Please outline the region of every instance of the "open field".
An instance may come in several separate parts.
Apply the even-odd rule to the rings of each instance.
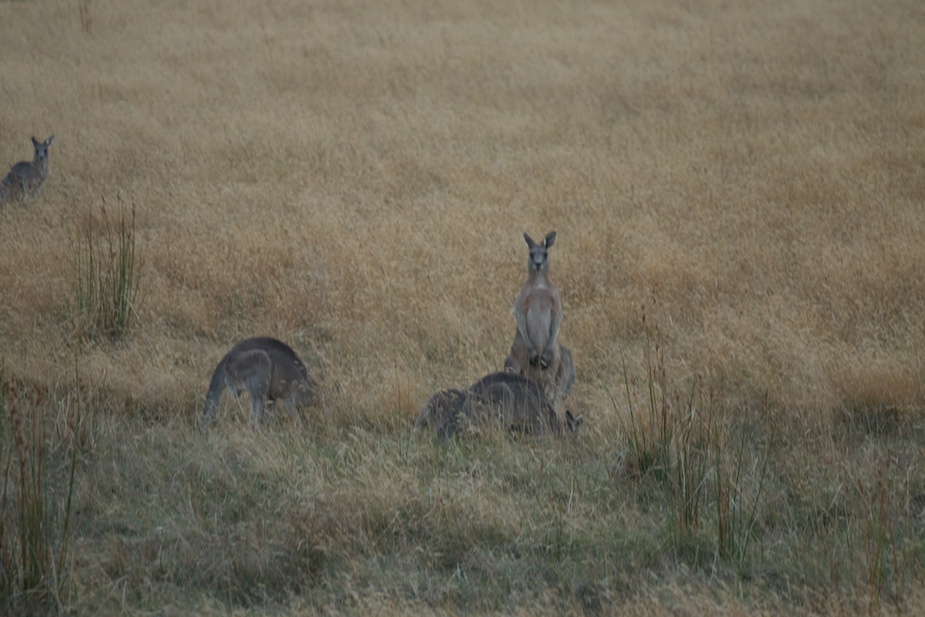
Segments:
[[[918,0],[644,1],[615,2],[221,1],[0,1],[0,168],[31,157],[30,137],[55,136],[44,195],[0,210],[0,614],[60,610],[75,614],[662,614],[925,614],[925,5]],[[526,274],[525,230],[535,238],[558,231],[550,256],[566,313],[560,337],[574,353],[579,378],[568,406],[585,417],[578,439],[528,441],[492,435],[442,446],[410,433],[415,415],[434,390],[465,386],[501,366],[515,333],[511,308]],[[247,424],[248,404],[225,400],[214,431],[195,430],[211,370],[235,340],[258,334],[279,337],[298,350],[325,393],[307,428],[282,418],[255,432]],[[83,240],[94,232],[105,252],[121,208],[133,216],[138,292],[128,334],[117,341],[90,335],[77,307]]]

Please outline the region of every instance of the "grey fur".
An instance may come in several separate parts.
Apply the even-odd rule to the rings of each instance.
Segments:
[[[440,439],[450,439],[468,427],[497,426],[511,432],[522,432],[539,436],[549,431],[556,436],[563,435],[563,428],[554,408],[536,382],[520,375],[506,372],[488,374],[473,384],[464,392],[454,389],[438,392],[425,404],[415,424],[415,433],[424,428],[434,429]],[[570,432],[575,432],[582,422],[566,411],[566,429]]]
[[[562,306],[558,290],[549,277],[550,264],[548,252],[555,242],[557,232],[551,231],[539,245],[525,232],[524,237],[529,250],[528,269],[528,277],[515,303],[514,313],[517,326],[517,334],[526,350],[529,365],[537,365],[546,370],[554,361],[557,350],[556,346],[558,334],[562,319]]]
[[[558,410],[570,394],[576,380],[576,371],[572,354],[569,348],[562,344],[558,344],[558,360],[554,363],[557,367],[554,374],[550,373],[549,368],[545,370],[528,364],[524,347],[516,339],[510,355],[504,361],[504,371],[525,376],[539,383],[547,397]]]
[[[11,167],[9,172],[0,183],[0,203],[17,199],[25,201],[28,197],[41,195],[43,187],[48,175],[49,149],[56,136],[52,135],[46,140],[40,143],[33,135],[31,139],[34,147],[34,158],[32,162],[22,161],[15,164]]]
[[[418,433],[424,430],[433,430],[442,438],[448,438],[447,432],[451,427],[455,427],[456,416],[461,410],[467,393],[457,389],[449,389],[436,392],[422,408],[414,425],[414,432]]]
[[[308,374],[304,364],[295,352],[286,344],[276,339],[267,337],[258,337],[240,341],[223,357],[214,370],[206,396],[203,412],[202,424],[203,429],[215,422],[216,413],[223,393],[227,387],[235,398],[247,390],[251,401],[251,423],[255,426],[259,425],[264,404],[282,400],[291,416],[304,407],[317,404],[317,385]]]
[[[563,309],[558,290],[549,275],[550,268],[549,251],[556,239],[556,231],[548,233],[542,243],[537,243],[525,232],[524,237],[529,250],[528,276],[515,303],[514,312],[517,328],[510,353],[504,365],[506,371],[525,376],[537,382],[557,411],[569,393],[575,380],[575,369],[570,350],[559,344],[558,338],[563,315]]]

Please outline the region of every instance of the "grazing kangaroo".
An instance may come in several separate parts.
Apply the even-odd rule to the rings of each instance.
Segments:
[[[290,415],[294,415],[297,409],[315,404],[317,386],[308,374],[304,364],[290,347],[277,339],[266,337],[245,339],[236,344],[219,362],[212,375],[203,410],[203,428],[214,423],[217,409],[226,386],[236,398],[246,389],[251,399],[251,422],[255,427],[259,425],[261,414],[265,403],[283,400]]]
[[[33,135],[31,139],[34,147],[34,158],[32,162],[22,161],[12,166],[9,172],[0,184],[0,203],[16,198],[24,201],[28,196],[40,196],[48,174],[48,164],[49,148],[55,139],[54,134],[43,142],[39,142]]]
[[[558,437],[563,433],[562,426],[554,409],[537,383],[525,377],[511,373],[500,372],[487,375],[472,385],[464,393],[458,390],[447,390],[436,393],[425,405],[415,425],[416,433],[422,428],[435,428],[440,439],[450,439],[466,425],[481,426],[494,424],[512,432],[523,432],[539,436],[548,430]],[[570,412],[566,412],[566,429],[571,432],[577,431],[582,419],[576,419]]]

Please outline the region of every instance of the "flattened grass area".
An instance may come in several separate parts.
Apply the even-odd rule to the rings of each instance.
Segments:
[[[137,2],[31,0],[0,3],[0,167],[31,157],[30,136],[56,135],[42,197],[0,208],[0,610],[13,614],[400,614],[841,615],[925,613],[925,107],[925,9],[919,1],[647,2]],[[501,366],[515,333],[511,308],[526,274],[525,230],[535,238],[556,229],[551,268],[565,304],[562,340],[574,353],[579,378],[568,406],[586,420],[577,439],[524,439],[489,433],[446,445],[410,431],[419,408],[435,390],[464,387]],[[297,350],[323,387],[323,404],[302,423],[271,417],[260,432],[247,426],[248,403],[224,400],[215,429],[200,435],[197,420],[212,369],[235,340],[254,335],[277,336]],[[106,233],[117,203],[131,205],[133,311],[124,333],[88,337],[87,315],[77,315],[86,229],[103,257],[121,238]]]

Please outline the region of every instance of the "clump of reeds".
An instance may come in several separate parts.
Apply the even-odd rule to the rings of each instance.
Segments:
[[[66,485],[55,478],[54,452],[60,451],[49,441],[44,422],[45,395],[39,388],[25,384],[3,370],[0,374],[0,419],[4,424],[6,446],[2,464],[0,487],[0,594],[0,612],[43,612],[64,606],[61,597],[67,578],[68,536],[76,466],[76,448],[70,448]]]
[[[77,227],[75,294],[73,312],[78,337],[83,340],[109,339],[116,340],[123,338],[128,332],[136,313],[140,284],[140,264],[137,253],[137,239],[135,227],[135,208],[133,203],[128,217],[122,199],[118,197],[117,213],[111,217],[104,201],[98,221],[91,217]]]

